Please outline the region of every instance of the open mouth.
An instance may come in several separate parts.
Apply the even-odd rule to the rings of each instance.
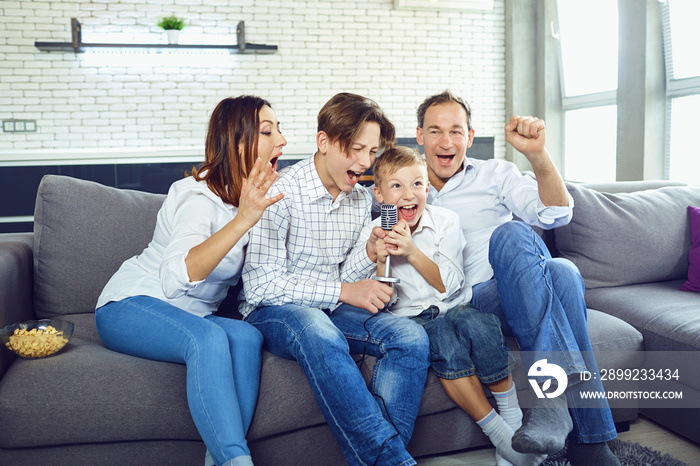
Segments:
[[[348,169],[347,174],[348,178],[351,184],[355,184],[359,182],[361,175],[365,172],[356,172]]]
[[[398,210],[399,214],[406,222],[410,224],[414,220],[416,219],[417,213],[417,204],[408,205],[399,207]]]
[[[438,155],[436,156],[438,160],[441,165],[448,165],[451,163],[455,156],[455,154],[451,154],[449,155]]]

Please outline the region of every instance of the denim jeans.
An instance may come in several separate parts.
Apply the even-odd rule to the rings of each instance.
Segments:
[[[204,442],[217,464],[236,464],[232,459],[250,455],[245,438],[256,404],[260,379],[262,334],[247,322],[210,315],[204,318],[194,315],[156,298],[137,296],[106,304],[96,310],[96,326],[104,345],[111,350],[138,357],[154,360],[185,364],[187,368],[186,385],[188,404],[193,420]]]
[[[439,377],[445,379],[455,379],[475,375],[485,384],[496,382],[508,376],[514,364],[503,336],[498,318],[491,313],[474,308],[467,303],[450,308],[444,316],[438,316],[438,307],[432,306],[410,320],[422,325],[428,335],[430,342],[431,369]]]
[[[489,248],[489,259],[494,271],[494,278],[473,287],[472,306],[494,313],[501,321],[503,332],[514,336],[525,356],[531,359],[538,353],[556,358],[554,362],[564,369],[567,375],[578,376],[582,369],[598,372],[587,330],[587,318],[583,279],[574,264],[564,258],[552,258],[541,238],[528,225],[518,221],[512,221],[498,227],[492,235]],[[570,437],[577,443],[596,443],[616,438],[616,431],[607,400],[597,400],[592,407],[582,408],[575,395],[578,390],[603,391],[602,383],[598,379],[582,382],[576,377],[569,377],[570,384],[575,383],[575,387],[565,391],[574,427]],[[523,360],[527,368],[534,360]],[[587,401],[586,406],[593,404]]]
[[[383,312],[372,316],[368,311],[343,304],[329,315],[318,309],[292,304],[257,308],[246,319],[264,334],[264,347],[277,356],[296,360],[305,372],[320,409],[340,446],[347,462],[351,465],[411,465],[416,463],[406,450],[413,428],[422,396],[429,363],[429,346],[427,336],[422,328],[412,321]],[[364,354],[377,357],[368,388],[351,354]]]

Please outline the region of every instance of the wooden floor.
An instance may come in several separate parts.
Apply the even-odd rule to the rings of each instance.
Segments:
[[[643,445],[662,453],[667,453],[691,466],[700,465],[700,446],[640,415],[638,419],[630,423],[630,430],[619,434],[618,439]],[[493,466],[495,462],[495,449],[491,447],[467,451],[439,457],[421,458],[417,459],[419,466],[455,466],[459,465],[482,466]]]

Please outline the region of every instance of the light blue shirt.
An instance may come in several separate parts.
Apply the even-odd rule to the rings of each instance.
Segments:
[[[467,288],[490,279],[494,275],[488,259],[490,237],[495,229],[502,224],[512,220],[514,215],[531,225],[546,229],[556,228],[567,224],[571,219],[573,212],[573,198],[568,194],[568,206],[547,207],[540,201],[536,180],[528,175],[523,175],[513,163],[499,159],[480,160],[467,158],[464,169],[452,176],[439,192],[433,186],[429,188],[428,203],[450,209],[458,214],[466,242],[465,280]],[[467,297],[471,300],[471,290]]]

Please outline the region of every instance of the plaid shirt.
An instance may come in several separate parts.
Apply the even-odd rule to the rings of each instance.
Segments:
[[[334,201],[320,180],[312,156],[282,171],[268,194],[272,196],[284,191],[285,197],[265,210],[261,219],[251,231],[242,275],[245,300],[240,306],[240,312],[245,317],[257,307],[292,303],[322,309],[333,309],[337,306],[342,282],[350,283],[366,278],[375,265],[367,256],[365,244],[357,244],[362,229],[371,219],[371,195],[364,187],[356,185],[350,193],[341,192]]]

